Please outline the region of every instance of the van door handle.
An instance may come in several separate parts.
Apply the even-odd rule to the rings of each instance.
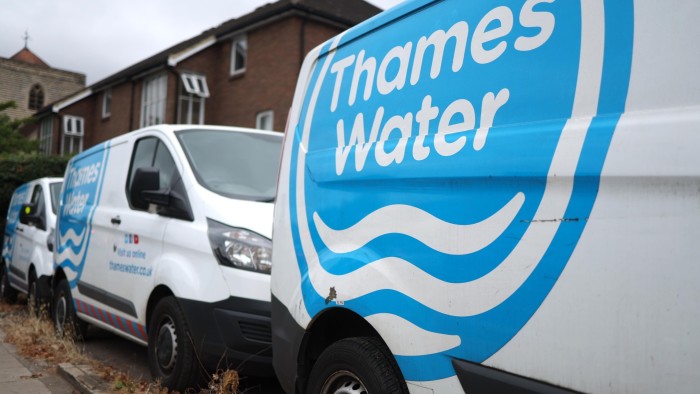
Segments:
[[[23,228],[19,227],[16,227],[16,230],[20,232],[24,232]]]
[[[121,224],[121,220],[119,216],[111,218],[111,223],[115,225],[119,225]]]

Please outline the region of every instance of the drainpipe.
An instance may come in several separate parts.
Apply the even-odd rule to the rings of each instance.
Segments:
[[[299,57],[299,69],[301,69],[305,56],[305,28],[307,21],[307,20],[303,15],[302,17],[302,22],[299,37],[300,42],[299,45],[300,50]]]
[[[131,82],[131,97],[129,113],[129,118],[128,131],[134,130],[133,118],[134,116],[134,109],[135,97],[134,99],[135,91],[135,87],[136,81],[132,79]]]
[[[174,109],[174,113],[175,117],[172,124],[178,124],[179,116],[179,97],[181,93],[180,73],[174,67],[170,67],[170,71],[175,75],[175,93],[174,102],[175,106]],[[167,107],[166,110],[167,112]]]

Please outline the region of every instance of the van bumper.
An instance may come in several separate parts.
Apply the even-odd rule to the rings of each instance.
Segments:
[[[304,392],[305,381],[299,377],[307,376],[306,369],[308,368],[299,358],[299,354],[306,332],[297,322],[282,302],[276,298],[273,293],[272,298],[272,312],[273,316],[272,339],[275,351],[273,359],[273,365],[279,382],[286,393],[299,393]]]
[[[202,363],[208,370],[229,369],[235,369],[240,373],[259,376],[270,376],[274,374],[271,363],[272,357],[270,318],[270,302],[231,297],[227,299],[213,303],[204,302],[187,299],[178,299],[186,318],[195,347]]]

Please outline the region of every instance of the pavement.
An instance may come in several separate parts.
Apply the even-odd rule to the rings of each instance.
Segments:
[[[75,365],[67,363],[56,366],[54,371],[54,367],[42,361],[29,361],[18,354],[14,346],[4,342],[5,333],[0,330],[0,392],[7,394],[21,393],[52,394],[100,394],[109,392],[109,385],[103,380],[88,366]]]

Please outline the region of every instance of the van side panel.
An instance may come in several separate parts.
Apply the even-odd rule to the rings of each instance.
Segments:
[[[27,202],[28,198],[29,184],[23,184],[17,188],[13,194],[7,214],[4,232],[4,236],[2,252],[2,259],[7,262],[11,260],[14,250],[14,243],[16,228],[19,221],[19,216],[21,205]]]
[[[698,95],[700,56],[683,44],[700,40],[700,29],[692,26],[700,11],[690,0],[668,7],[649,1],[529,1],[498,2],[416,1],[402,5],[326,43],[306,59],[297,88],[284,148],[273,232],[273,360],[283,386],[290,392],[308,370],[302,348],[317,318],[330,308],[346,309],[363,317],[387,343],[412,391],[469,392],[479,385],[466,371],[494,369],[571,390],[590,392],[690,392],[699,375],[693,367],[700,358],[700,346],[691,333],[700,330],[700,320],[687,314],[696,309],[700,291],[687,281],[699,272],[688,264],[700,257],[692,242],[697,233],[700,158],[697,154],[700,99]],[[659,19],[673,28],[657,34]]]

